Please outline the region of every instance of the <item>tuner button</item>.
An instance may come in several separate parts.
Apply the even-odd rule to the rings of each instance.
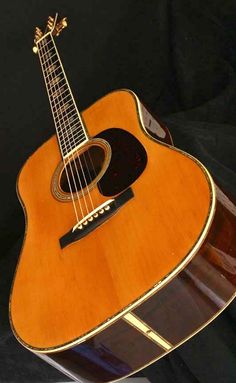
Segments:
[[[65,17],[56,24],[54,33],[57,37],[66,26],[67,28],[67,18]]]
[[[62,22],[60,22],[63,28],[67,27],[68,23],[67,25],[67,18],[65,17],[60,21]]]
[[[54,18],[50,16],[48,18],[47,26],[49,29],[50,31],[53,27],[54,23]]]

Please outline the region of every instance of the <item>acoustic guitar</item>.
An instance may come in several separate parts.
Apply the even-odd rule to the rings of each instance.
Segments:
[[[10,301],[10,319],[13,332],[21,344],[75,380],[86,382],[107,382],[119,380],[136,372],[170,352],[210,323],[235,298],[236,284],[236,248],[235,244],[236,206],[215,184],[207,169],[194,157],[173,146],[168,130],[152,116],[133,92],[128,90],[114,91],[97,101],[83,112],[79,112],[65,73],[54,39],[67,24],[65,18],[58,22],[56,18],[49,17],[46,32],[36,28],[34,51],[39,58],[57,132],[27,160],[19,175],[17,185],[19,197],[25,213],[26,227],[24,241],[13,284]]]

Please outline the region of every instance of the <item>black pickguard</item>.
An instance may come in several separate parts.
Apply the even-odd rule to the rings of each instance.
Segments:
[[[145,168],[147,163],[147,154],[141,143],[130,133],[120,128],[110,128],[100,133],[96,137],[104,139],[110,144],[112,152],[111,160],[108,168],[104,175],[99,182],[98,185],[100,192],[105,196],[112,196],[122,192],[128,187],[141,175]]]

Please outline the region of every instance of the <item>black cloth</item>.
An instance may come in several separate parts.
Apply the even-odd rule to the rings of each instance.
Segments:
[[[84,109],[97,99],[114,89],[129,88],[136,92],[146,105],[167,124],[177,146],[194,155],[201,160],[226,191],[235,194],[236,177],[235,173],[236,77],[236,2],[225,0],[119,0],[53,1],[34,0],[28,1],[1,1],[1,125],[0,129],[1,203],[0,230],[1,240],[0,279],[0,383],[64,381],[68,379],[18,344],[11,332],[8,320],[8,301],[11,283],[19,253],[24,231],[24,216],[15,192],[15,181],[19,170],[29,155],[41,144],[55,132],[37,57],[32,52],[33,28],[38,25],[44,28],[48,15],[54,15],[57,10],[61,16],[68,16],[69,26],[57,40],[63,63],[80,109]],[[218,383],[236,383],[236,335],[235,331],[236,307],[233,302],[218,319],[199,334],[167,356],[142,372],[153,382],[170,383],[208,383],[214,381]]]

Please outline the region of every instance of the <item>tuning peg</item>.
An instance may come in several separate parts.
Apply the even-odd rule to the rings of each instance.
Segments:
[[[52,30],[54,25],[54,20],[56,20],[52,17],[50,16],[48,17],[47,26],[49,30]]]
[[[56,24],[54,32],[55,35],[58,36],[62,30],[66,27],[67,27],[67,19],[65,16],[63,19]]]
[[[35,32],[35,37],[34,41],[37,42],[43,35],[43,33],[40,28],[36,27]]]
[[[43,35],[43,33],[40,28],[36,27],[35,31],[35,35],[34,42],[37,43],[37,42]],[[33,47],[33,51],[35,54],[39,51],[38,50],[37,46],[35,46]]]

